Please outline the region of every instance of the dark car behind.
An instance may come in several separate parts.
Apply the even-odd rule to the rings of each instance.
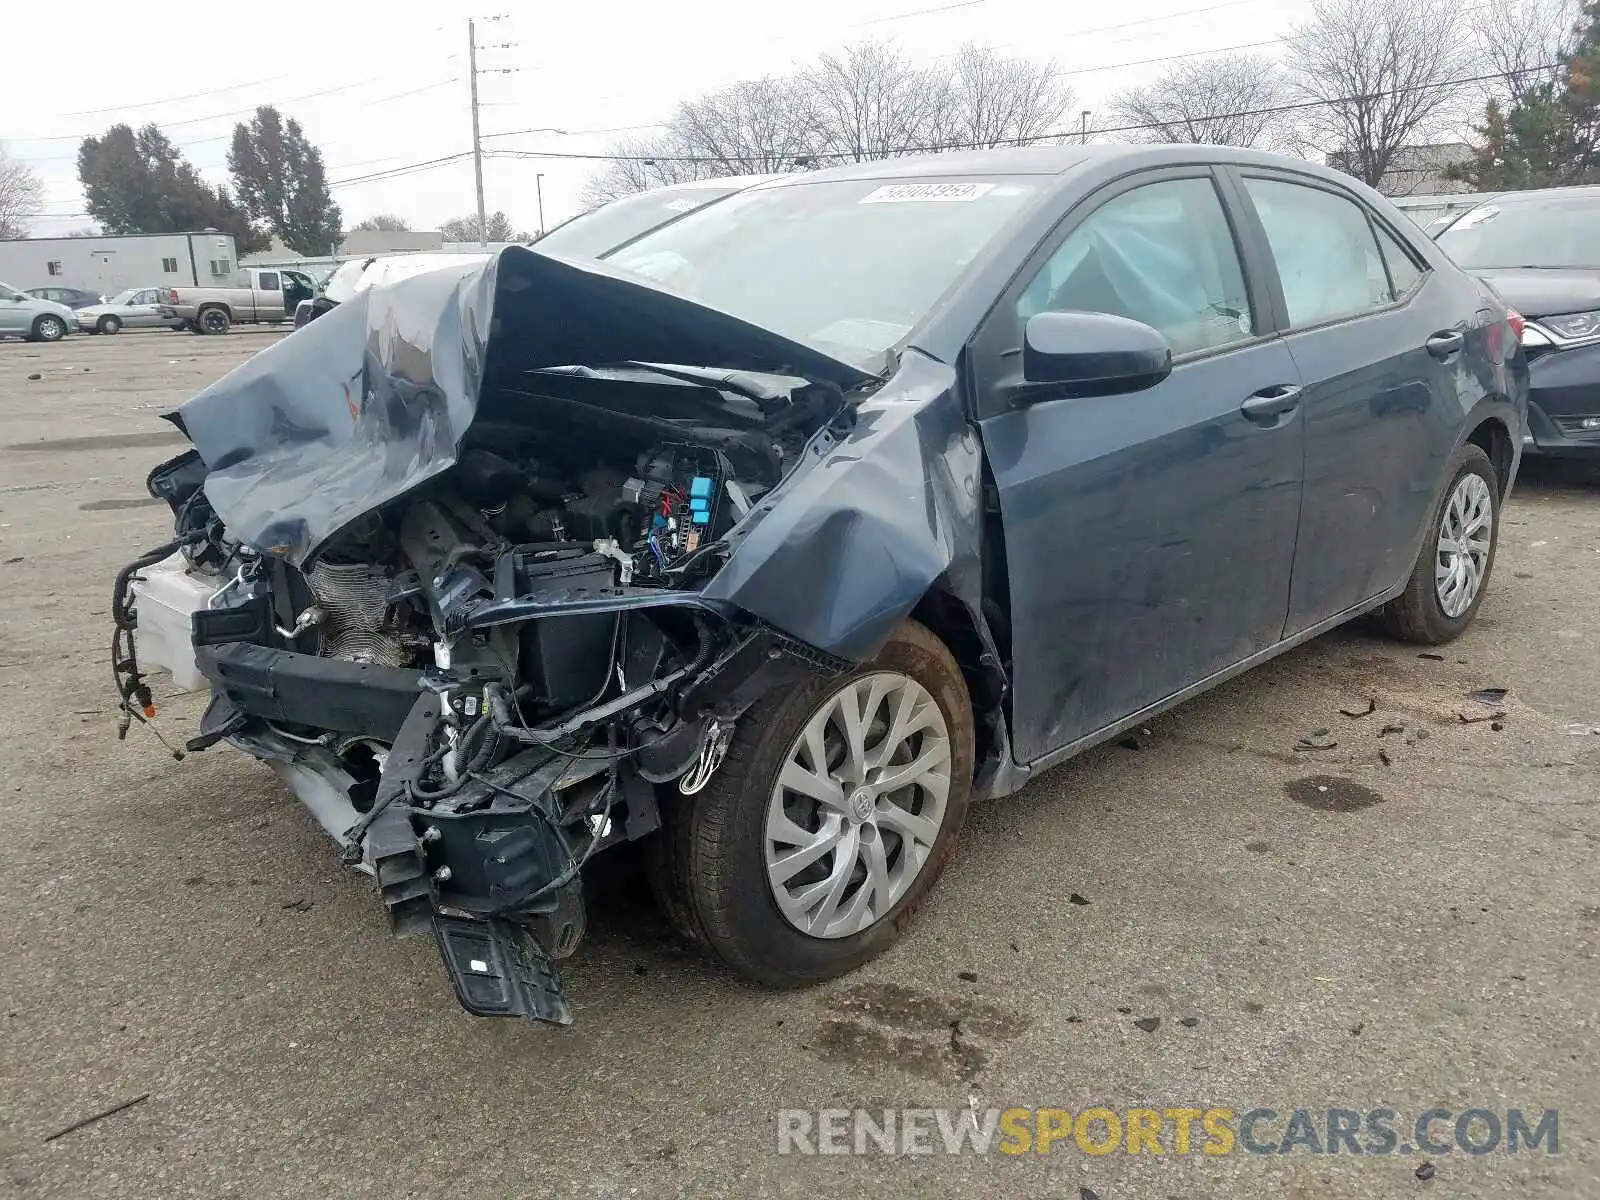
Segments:
[[[28,295],[62,304],[74,310],[90,306],[104,303],[106,298],[100,294],[77,288],[57,287],[43,287],[28,290]]]
[[[1462,214],[1435,240],[1457,263],[1487,282],[1526,320],[1522,338],[1530,370],[1531,392],[1527,449],[1549,455],[1600,459],[1600,187],[1574,187],[1501,194]]]

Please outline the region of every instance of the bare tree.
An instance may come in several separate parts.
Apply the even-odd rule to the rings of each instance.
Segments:
[[[350,232],[374,231],[379,232],[409,232],[411,228],[404,218],[391,213],[380,213],[363,219],[352,226]]]
[[[1122,131],[1133,141],[1190,143],[1250,147],[1275,145],[1284,126],[1282,108],[1288,90],[1280,66],[1263,55],[1237,54],[1205,59],[1182,60],[1168,67],[1151,85],[1122,92],[1113,99],[1113,124],[1130,127]]]
[[[968,43],[946,65],[918,66],[890,43],[869,41],[853,44],[792,75],[746,81],[680,104],[659,135],[621,140],[612,147],[613,161],[586,185],[582,201],[591,208],[624,195],[667,184],[724,175],[778,172],[846,161],[863,161],[945,148],[987,147],[1044,140],[1072,104],[1073,94],[1051,62],[1038,63]]]
[[[457,242],[527,242],[533,240],[528,233],[516,230],[512,222],[502,210],[486,214],[485,220],[481,225],[476,214],[452,218],[441,223],[440,230],[444,241]]]
[[[611,147],[612,162],[586,184],[581,198],[585,209],[655,187],[720,176],[773,173],[811,164],[819,151],[817,120],[813,114],[808,93],[798,77],[767,77],[738,83],[679,105],[658,136],[624,138]]]
[[[818,152],[812,97],[799,79],[792,77],[765,77],[739,82],[700,99],[681,103],[669,123],[670,140],[704,176],[766,173],[791,169]]]
[[[1290,82],[1299,99],[1311,105],[1301,110],[1303,134],[1342,168],[1376,188],[1390,172],[1401,148],[1436,135],[1463,111],[1460,81],[1473,76],[1474,56],[1457,0],[1313,0],[1311,20],[1295,28],[1287,39]]]
[[[832,159],[864,161],[905,154],[925,148],[939,132],[941,112],[949,97],[943,80],[928,70],[912,65],[900,51],[888,43],[870,41],[848,46],[839,53],[824,55],[814,67],[802,74],[795,89],[803,99],[801,111],[809,118],[813,149],[827,152]]]
[[[613,157],[605,169],[588,180],[581,195],[582,208],[586,211],[618,198],[661,186],[712,177],[711,165],[698,162],[675,139],[670,129],[657,137],[631,137],[617,142],[609,149]]]
[[[1475,25],[1478,49],[1485,66],[1500,77],[1487,83],[1488,98],[1504,100],[1514,105],[1554,85],[1565,57],[1577,50],[1580,39],[1578,31],[1583,8],[1578,0],[1487,0]]]
[[[934,144],[978,148],[992,148],[1003,145],[1036,143],[1059,127],[1074,100],[1074,92],[1062,79],[1054,60],[1040,61],[1002,54],[991,48],[967,42],[955,54],[949,75],[936,94]]]
[[[0,147],[0,238],[19,238],[25,235],[31,223],[38,215],[42,206],[42,185],[37,175],[26,163],[10,158]]]

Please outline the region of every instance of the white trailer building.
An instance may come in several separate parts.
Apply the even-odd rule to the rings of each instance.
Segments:
[[[78,288],[109,296],[127,288],[205,286],[229,286],[239,269],[233,236],[209,230],[169,234],[17,239],[0,240],[0,280],[20,290],[52,286]]]

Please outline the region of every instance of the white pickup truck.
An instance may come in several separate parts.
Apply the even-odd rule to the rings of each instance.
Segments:
[[[235,323],[281,323],[292,319],[298,302],[313,296],[316,289],[310,277],[301,271],[276,268],[243,268],[240,273],[245,285],[234,287],[191,287],[166,289],[157,304],[158,315],[182,322],[181,327],[202,334],[224,334]]]

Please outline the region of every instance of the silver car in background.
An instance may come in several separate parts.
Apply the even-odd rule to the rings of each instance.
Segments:
[[[37,298],[0,282],[0,337],[13,336],[32,341],[53,342],[62,340],[76,325],[76,316],[73,310],[62,304],[50,300]]]
[[[177,328],[181,322],[163,317],[155,310],[162,290],[153,287],[124,290],[103,303],[75,310],[77,325],[81,331],[90,333],[115,334],[126,328]]]

